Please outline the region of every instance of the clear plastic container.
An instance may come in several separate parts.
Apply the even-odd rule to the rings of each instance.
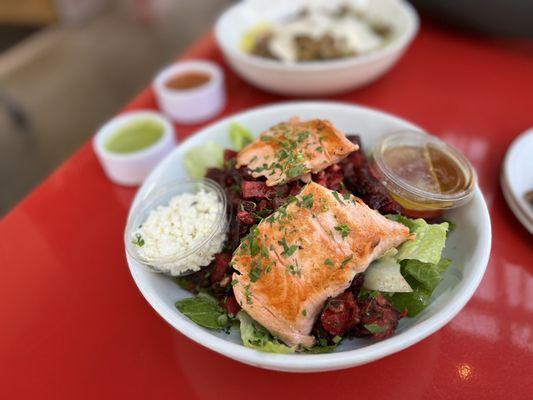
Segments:
[[[153,272],[162,273],[172,276],[182,276],[195,272],[208,265],[215,254],[221,251],[226,237],[228,228],[227,199],[225,192],[217,183],[209,179],[197,179],[199,180],[172,181],[154,189],[130,211],[124,235],[124,240],[127,253],[144,267]],[[182,249],[173,254],[162,257],[145,258],[141,253],[139,246],[135,244],[135,234],[138,229],[147,219],[151,211],[160,206],[166,206],[174,196],[186,193],[196,193],[202,191],[215,193],[218,199],[219,209],[215,219],[203,235],[196,237],[194,242],[186,249]]]
[[[471,164],[463,154],[451,146],[433,136],[417,131],[400,131],[382,138],[378,143],[373,154],[374,166],[380,180],[397,202],[407,210],[423,211],[430,210],[444,210],[458,207],[466,203],[472,198],[476,182],[476,174]]]

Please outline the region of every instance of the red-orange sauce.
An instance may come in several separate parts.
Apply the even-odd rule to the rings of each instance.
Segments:
[[[184,90],[196,88],[206,84],[211,78],[211,75],[205,72],[199,71],[186,71],[173,76],[167,82],[166,80],[165,86],[170,89],[177,90]]]

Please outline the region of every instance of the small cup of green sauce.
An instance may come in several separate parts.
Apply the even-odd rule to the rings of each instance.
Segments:
[[[173,126],[167,118],[154,111],[143,110],[121,114],[108,122],[98,131],[93,140],[93,148],[108,178],[115,183],[128,186],[133,186],[141,183],[157,163],[173,149],[176,143]]]

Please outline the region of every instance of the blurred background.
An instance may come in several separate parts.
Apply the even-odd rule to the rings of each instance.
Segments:
[[[5,213],[88,139],[103,122],[116,113],[137,93],[149,83],[156,71],[173,59],[211,26],[219,13],[230,4],[231,0],[0,0],[0,216]]]
[[[231,4],[232,0],[0,0],[0,216],[4,214],[90,137],[103,122],[120,110],[123,105],[148,84],[156,71],[176,57],[186,47],[211,27],[219,13]],[[533,0],[411,0],[423,14],[423,18],[434,18],[456,27],[494,36],[533,36]]]

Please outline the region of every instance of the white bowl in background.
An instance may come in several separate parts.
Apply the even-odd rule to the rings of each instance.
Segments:
[[[489,214],[480,189],[476,185],[474,197],[469,203],[446,213],[446,217],[458,225],[447,240],[444,256],[452,259],[453,263],[445,273],[443,281],[436,289],[428,307],[414,318],[405,318],[401,320],[395,334],[390,338],[380,341],[365,339],[344,340],[332,354],[276,354],[260,352],[243,346],[238,330],[234,329],[228,334],[202,328],[180,313],[173,304],[178,300],[192,295],[188,292],[178,287],[172,279],[147,271],[132,258],[127,256],[131,274],[142,294],[160,316],[184,335],[209,349],[246,364],[268,369],[297,372],[311,372],[341,369],[364,364],[397,352],[418,342],[438,330],[453,318],[465,305],[474,293],[484,275],[491,248],[491,227]],[[296,116],[306,119],[319,118],[328,119],[344,133],[356,132],[360,134],[364,150],[370,150],[382,135],[401,130],[420,130],[420,128],[398,117],[368,108],[331,102],[292,102],[258,108],[231,116],[204,128],[183,142],[152,172],[138,192],[131,207],[133,209],[157,188],[173,180],[189,178],[182,164],[183,155],[190,149],[211,140],[226,148],[232,147],[227,133],[231,122],[237,122],[248,128],[256,135],[277,123]]]
[[[330,0],[326,3],[331,7],[348,3],[362,6],[372,15],[377,15],[393,27],[394,35],[390,43],[375,51],[365,54],[336,60],[299,63],[289,63],[264,58],[246,53],[240,47],[243,36],[252,28],[260,24],[277,21],[296,12],[309,3],[305,0],[249,0],[240,2],[231,7],[220,16],[216,24],[215,31],[216,40],[227,61],[243,79],[265,90],[285,95],[302,96],[320,96],[336,94],[363,86],[381,77],[397,62],[417,33],[419,22],[416,11],[410,4],[402,0],[374,0],[370,1],[358,0]]]
[[[93,139],[93,148],[102,166],[107,177],[113,182],[120,185],[129,186],[135,186],[141,184],[151,171],[163,158],[169,154],[176,145],[175,132],[172,124],[169,120],[159,113],[151,110],[140,110],[123,113],[117,116],[106,123],[99,129]],[[143,120],[145,119],[152,119],[160,123],[163,128],[163,134],[161,138],[150,146],[138,151],[123,153],[118,153],[107,150],[106,145],[107,140],[121,127],[137,120]]]

